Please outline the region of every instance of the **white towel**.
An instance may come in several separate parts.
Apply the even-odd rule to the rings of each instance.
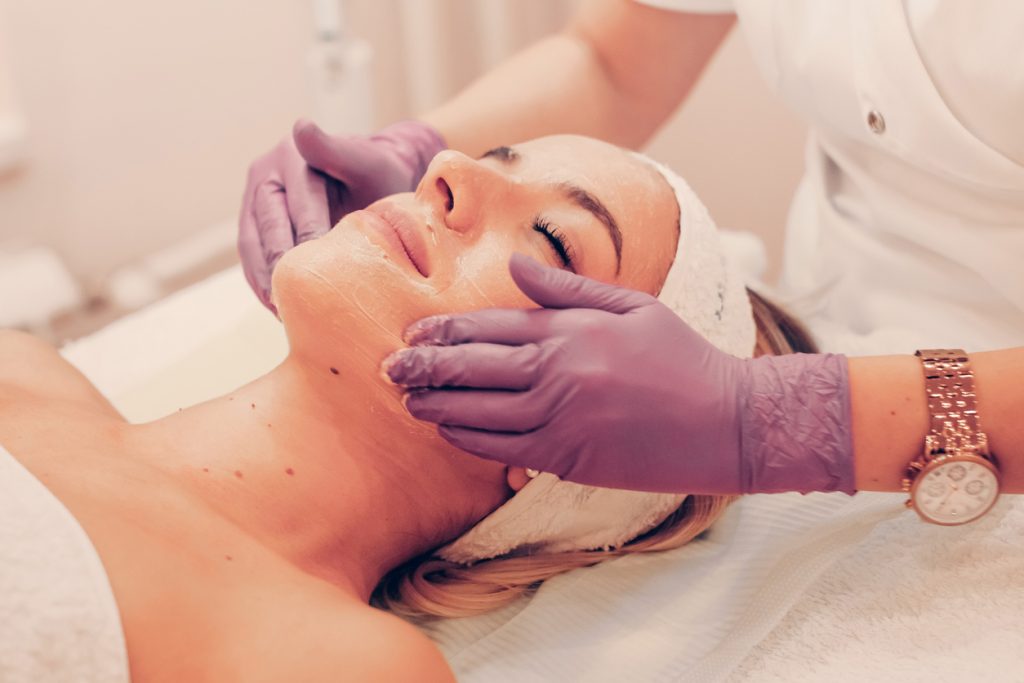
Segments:
[[[435,622],[424,627],[443,651],[461,682],[528,681],[624,681],[663,682],[721,680],[764,638],[808,585],[879,522],[901,512],[900,500],[890,495],[794,494],[748,496],[731,507],[705,538],[666,553],[627,557],[548,580],[531,601],[523,601],[503,611],[479,617]]]
[[[0,446],[0,683],[128,683],[129,677],[127,654],[117,606],[101,560],[83,529],[60,501],[10,454]]]
[[[923,524],[910,512],[881,524],[812,585],[768,637],[756,646],[729,681],[796,683],[803,681],[930,681],[1024,681],[1024,500],[1019,496],[1003,496],[992,511],[978,522],[952,529]]]

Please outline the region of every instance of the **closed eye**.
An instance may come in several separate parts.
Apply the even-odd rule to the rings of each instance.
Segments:
[[[552,248],[564,266],[575,273],[574,260],[574,255],[571,243],[566,238],[560,229],[541,217],[534,218],[533,226],[534,230],[544,235],[549,242]]]

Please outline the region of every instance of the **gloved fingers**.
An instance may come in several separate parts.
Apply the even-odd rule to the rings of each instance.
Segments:
[[[533,434],[503,433],[441,424],[438,429],[438,433],[451,444],[462,450],[482,458],[515,467],[532,468],[547,472],[551,471],[540,463],[540,452],[536,447],[537,440]]]
[[[512,346],[482,343],[451,346],[424,346],[399,350],[384,360],[384,366],[389,377],[394,383],[414,388],[458,387],[518,391],[530,389],[543,363],[544,352],[538,345]]]
[[[521,345],[539,342],[551,334],[553,311],[524,309],[485,309],[464,314],[431,316],[415,322],[405,330],[404,340],[413,346],[432,345],[453,345],[473,342],[509,345]]]
[[[546,404],[529,392],[517,392],[450,388],[421,390],[409,394],[406,401],[406,409],[418,419],[439,424],[499,432],[520,433],[530,432],[543,426],[548,422],[550,413]]]
[[[293,128],[293,136],[297,149],[308,165],[327,174],[343,183],[357,185],[368,178],[372,178],[377,171],[380,153],[365,139],[353,136],[331,136],[310,120],[298,120]]]
[[[256,189],[253,210],[265,262],[271,275],[277,262],[295,243],[284,188],[278,181],[262,182]]]
[[[511,276],[517,285],[529,298],[542,307],[559,309],[572,308],[592,308],[618,314],[625,313],[639,307],[656,303],[656,299],[649,294],[601,282],[563,270],[543,265],[523,254],[514,253],[510,260],[509,268]]]
[[[331,228],[326,182],[323,176],[298,159],[295,164],[290,164],[285,171],[284,185],[286,189],[285,198],[288,214],[295,238],[294,243],[299,244],[326,234]]]
[[[270,300],[270,272],[264,257],[263,251],[251,205],[251,192],[247,191],[239,217],[238,250],[246,279],[252,289],[263,305],[273,310]]]

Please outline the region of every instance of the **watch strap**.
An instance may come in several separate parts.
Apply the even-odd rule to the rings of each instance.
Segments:
[[[929,432],[926,438],[926,452],[935,455],[952,451],[967,451],[988,455],[987,435],[982,430],[978,413],[973,371],[967,353],[961,349],[925,349],[916,351],[915,355],[921,359],[924,373],[926,394],[930,419]]]

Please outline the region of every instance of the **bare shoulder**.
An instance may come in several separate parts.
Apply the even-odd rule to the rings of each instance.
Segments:
[[[95,408],[104,414],[120,417],[111,404],[80,371],[64,359],[53,345],[35,336],[15,330],[0,330],[0,402],[29,398],[67,401]]]
[[[455,678],[441,652],[426,636],[412,625],[388,613],[361,605],[357,609],[340,611],[336,616],[344,625],[344,630],[322,629],[318,635],[325,649],[333,650],[334,656],[321,662],[308,680],[327,681],[342,679],[349,680],[391,682],[455,683]],[[338,633],[358,633],[358,639],[338,648]]]
[[[336,599],[329,591],[297,585],[294,590],[276,592],[278,599],[270,599],[254,611],[251,606],[246,611],[245,625],[233,633],[245,644],[246,657],[233,656],[227,663],[231,680],[264,681],[297,680],[313,683],[345,680],[388,683],[416,682],[431,683],[455,683],[455,678],[439,649],[417,628],[391,614],[375,609],[352,598]]]
[[[367,660],[362,680],[397,681],[422,681],[442,683],[454,683],[455,678],[441,652],[428,637],[414,626],[391,614],[367,607],[366,623],[368,652],[373,653]]]

